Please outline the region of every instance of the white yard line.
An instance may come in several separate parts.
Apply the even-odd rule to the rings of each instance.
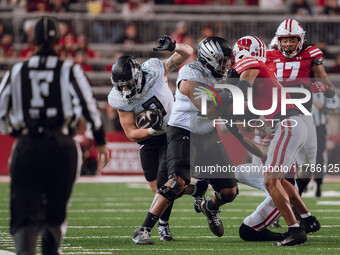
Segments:
[[[119,229],[132,229],[138,227],[137,225],[135,226],[129,226],[123,225],[125,226],[119,225],[113,225],[111,226],[69,226],[66,228],[71,229]],[[208,225],[199,225],[191,226],[175,225],[171,225],[171,228],[175,228],[182,229],[180,228],[188,229],[207,228],[208,228]],[[322,225],[322,228],[340,228],[340,225]],[[229,228],[234,227],[232,228],[237,228],[240,226],[238,225],[224,225],[225,228]],[[8,227],[0,227],[0,229],[3,229]],[[190,237],[180,237],[183,238],[192,238]],[[322,237],[324,236],[320,236],[318,237]],[[195,237],[193,238],[197,238],[199,237]]]
[[[88,209],[84,210],[76,209],[75,209],[67,211],[70,213],[144,213],[148,212],[146,210],[148,209]],[[340,209],[315,209],[314,208],[313,213],[319,212],[322,213],[332,213],[337,212],[335,213],[340,213]],[[252,212],[255,210],[251,209],[231,209],[223,208],[223,212]],[[193,209],[173,209],[172,212],[193,213]],[[1,213],[7,213],[10,211],[7,209],[4,209],[0,210]]]
[[[15,253],[3,250],[0,250],[0,255],[15,255]]]
[[[78,179],[77,183],[127,183],[138,182],[142,182],[146,183],[145,177],[141,175],[132,176],[126,175],[127,176],[115,175],[99,175],[95,176],[82,176]],[[329,176],[331,177],[326,177],[322,180],[325,182],[336,182],[336,183],[340,182],[340,177],[335,177]],[[5,175],[1,175],[0,178],[0,183],[7,183],[10,181],[10,177]]]
[[[316,204],[319,205],[336,205],[336,206],[340,205],[340,201],[317,201]]]

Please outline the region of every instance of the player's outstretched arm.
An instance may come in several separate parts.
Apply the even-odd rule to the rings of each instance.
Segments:
[[[186,44],[180,43],[176,43],[176,41],[172,41],[170,37],[166,35],[165,35],[157,41],[159,41],[159,46],[155,48],[152,49],[155,51],[166,51],[175,52],[170,57],[164,60],[163,61],[164,66],[165,70],[164,74],[165,76],[170,72],[176,69],[188,59],[193,53],[193,48],[190,46]]]

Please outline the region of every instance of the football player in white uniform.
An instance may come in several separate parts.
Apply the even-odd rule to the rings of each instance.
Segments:
[[[213,87],[218,78],[223,78],[230,64],[231,48],[227,41],[218,37],[209,37],[202,40],[199,45],[197,57],[198,61],[188,64],[181,68],[176,84],[175,102],[168,125],[167,132],[168,146],[167,151],[168,169],[170,180],[159,189],[150,208],[143,225],[135,230],[132,237],[133,242],[137,244],[155,244],[150,238],[150,233],[157,220],[174,200],[186,193],[191,193],[184,187],[190,183],[192,167],[212,165],[229,166],[233,165],[221,141],[213,124],[213,120],[221,115],[223,108],[219,106],[215,107],[213,100],[207,103],[206,116],[200,110],[202,93],[206,86]],[[216,236],[222,236],[224,232],[223,226],[219,214],[219,207],[234,200],[238,192],[236,180],[233,173],[228,174],[222,173],[225,178],[213,179],[208,179],[215,191],[213,198],[207,201],[203,199],[199,207],[208,219],[210,229]],[[228,104],[231,96],[225,92],[219,95],[222,102]],[[201,175],[195,177],[202,177]]]
[[[136,58],[130,55],[126,55],[122,56],[113,64],[111,72],[111,79],[113,87],[108,96],[108,101],[110,105],[118,111],[120,122],[127,136],[130,140],[140,144],[140,152],[141,164],[146,178],[153,193],[167,181],[168,177],[166,161],[166,150],[167,146],[166,135],[166,126],[170,116],[174,100],[173,94],[168,85],[167,74],[176,69],[193,54],[193,49],[189,45],[173,42],[169,36],[163,36],[159,41],[160,45],[153,51],[166,51],[175,52],[170,57],[162,61],[156,58],[152,58],[140,64]],[[162,241],[172,241],[173,237],[169,229],[168,220],[170,216],[172,205],[169,208],[160,218],[158,229]],[[138,128],[135,123],[135,116],[148,109],[155,109],[152,126],[147,128]]]

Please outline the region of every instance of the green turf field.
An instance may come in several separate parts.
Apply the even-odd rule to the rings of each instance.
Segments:
[[[175,202],[170,224],[172,232],[176,240],[170,243],[160,242],[155,228],[152,233],[156,246],[137,246],[132,244],[131,237],[133,230],[142,224],[148,208],[153,198],[151,192],[144,183],[80,183],[75,188],[71,205],[68,215],[68,229],[62,249],[64,254],[213,254],[270,254],[274,255],[281,254],[323,254],[340,254],[340,183],[327,183],[323,185],[324,196],[319,199],[308,197],[304,199],[307,205],[314,215],[318,217],[322,225],[322,229],[318,232],[308,236],[308,241],[304,244],[292,247],[272,247],[271,242],[249,243],[242,241],[238,236],[238,228],[245,216],[249,215],[265,197],[258,191],[244,186],[240,186],[240,194],[233,203],[223,206],[221,216],[225,230],[224,236],[220,238],[216,237],[210,232],[204,215],[195,213],[193,209],[193,201],[191,197],[185,196]],[[4,254],[3,250],[14,252],[12,239],[8,233],[9,212],[8,208],[9,184],[0,183],[0,254]],[[279,222],[283,225],[283,219]],[[285,231],[285,227],[279,231]]]

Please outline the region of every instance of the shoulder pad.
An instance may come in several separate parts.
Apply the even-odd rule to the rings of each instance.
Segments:
[[[321,50],[318,48],[314,46],[310,46],[306,48],[306,52],[307,51],[309,56],[312,58],[319,58],[321,57],[322,59],[323,54]]]
[[[259,69],[260,65],[258,60],[254,58],[248,57],[237,62],[233,67],[236,71],[239,74],[246,70],[251,69]]]

